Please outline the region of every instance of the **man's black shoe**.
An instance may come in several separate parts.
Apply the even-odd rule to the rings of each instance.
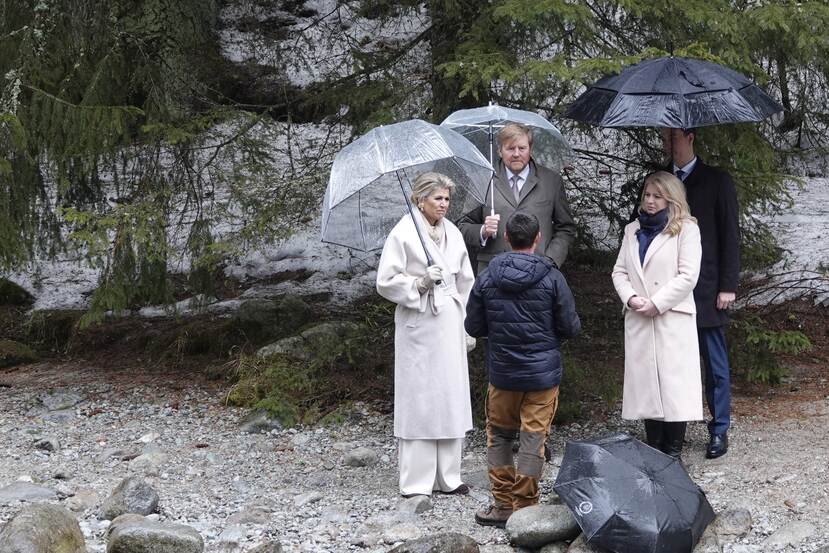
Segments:
[[[717,458],[727,453],[728,449],[728,442],[727,433],[715,434],[711,435],[706,452],[706,458],[711,459]]]

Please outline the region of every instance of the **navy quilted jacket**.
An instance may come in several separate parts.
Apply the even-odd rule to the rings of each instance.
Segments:
[[[562,371],[559,347],[561,339],[573,337],[580,331],[581,325],[575,309],[575,301],[564,277],[551,261],[543,257],[531,254],[511,252],[497,255],[478,277],[468,300],[465,327],[468,334],[475,337],[488,337],[486,361],[490,383],[498,389],[517,391],[531,391],[547,389],[559,385]]]

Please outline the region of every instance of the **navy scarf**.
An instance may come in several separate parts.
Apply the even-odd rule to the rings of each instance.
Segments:
[[[655,237],[664,230],[668,221],[668,208],[665,208],[652,215],[650,215],[643,211],[640,211],[638,219],[640,224],[640,229],[635,232],[638,240],[640,263],[644,264],[644,259],[648,248]]]

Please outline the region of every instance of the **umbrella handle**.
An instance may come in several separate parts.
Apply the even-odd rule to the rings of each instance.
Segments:
[[[494,144],[493,127],[491,121],[489,124],[488,140],[489,142],[489,158],[490,166],[493,166],[494,154],[493,152],[494,148]],[[493,167],[493,171],[491,175],[489,189],[490,187],[491,211],[491,215],[494,216],[495,215],[494,192],[494,181],[495,173]],[[492,105],[492,102],[489,103]]]
[[[434,260],[429,253],[417,222],[417,218],[414,213],[411,203],[403,185],[402,180],[400,176],[399,171],[395,171],[403,195],[418,237],[423,248],[427,261],[427,266],[430,266],[434,264]],[[434,283],[440,285],[443,280],[439,280]]]

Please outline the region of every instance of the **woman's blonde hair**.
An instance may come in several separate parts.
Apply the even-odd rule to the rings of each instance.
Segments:
[[[448,189],[451,194],[456,184],[447,176],[441,173],[435,172],[426,172],[417,176],[412,186],[412,193],[410,197],[412,202],[416,205],[420,204],[424,200],[431,195],[434,191],[442,189]]]
[[[656,186],[660,194],[668,201],[668,220],[664,231],[673,237],[680,232],[682,224],[686,220],[696,222],[695,218],[691,216],[689,207],[687,202],[684,184],[674,175],[665,171],[657,171],[645,176],[640,203],[640,209],[644,209],[644,196],[646,188],[650,184]]]

